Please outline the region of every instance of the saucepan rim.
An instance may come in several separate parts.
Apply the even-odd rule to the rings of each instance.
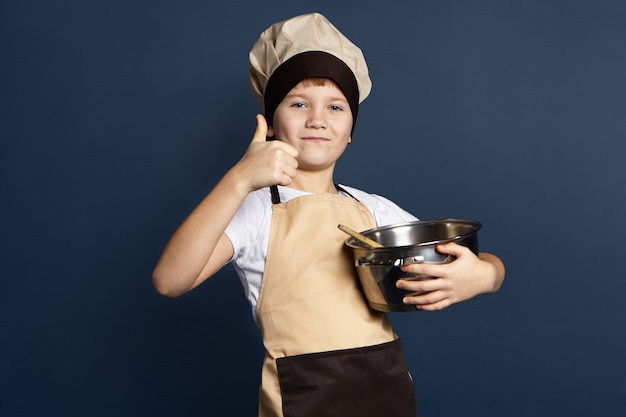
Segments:
[[[434,240],[406,245],[398,246],[369,247],[364,244],[353,237],[349,237],[345,240],[345,244],[351,248],[356,249],[366,249],[374,253],[407,248],[421,247],[442,244],[462,239],[478,232],[482,227],[481,222],[472,219],[456,218],[442,218],[438,219],[421,220],[392,224],[369,229],[360,233],[370,238],[377,233],[382,232],[386,230],[421,225],[434,224],[457,223],[472,226],[474,228],[466,233],[459,234],[448,238]]]

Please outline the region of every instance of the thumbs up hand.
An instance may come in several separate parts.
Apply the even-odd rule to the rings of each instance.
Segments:
[[[235,166],[248,188],[248,193],[258,189],[273,185],[289,185],[296,174],[298,165],[297,158],[298,154],[297,150],[292,146],[280,141],[266,141],[267,129],[267,123],[263,115],[256,115],[257,125],[255,132],[246,152],[242,158]]]

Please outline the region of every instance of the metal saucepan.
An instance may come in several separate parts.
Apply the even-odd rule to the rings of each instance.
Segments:
[[[455,257],[437,252],[436,245],[449,242],[454,242],[468,247],[478,255],[478,245],[477,232],[483,226],[478,221],[463,219],[448,218],[444,219],[416,221],[380,227],[360,232],[363,235],[381,244],[383,247],[371,247],[353,237],[346,238],[345,244],[352,249],[357,273],[367,301],[371,308],[385,312],[417,311],[414,306],[402,304],[402,298],[410,292],[396,288],[396,280],[401,279],[432,279],[430,277],[405,273],[399,267],[405,264],[414,263],[441,264],[451,262]]]

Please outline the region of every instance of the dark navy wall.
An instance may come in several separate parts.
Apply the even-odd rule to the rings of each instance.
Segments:
[[[499,254],[508,266],[506,283],[497,295],[481,297],[437,313],[393,313],[392,319],[404,342],[423,416],[556,416],[623,415],[626,411],[626,291],[623,242],[626,231],[626,3],[619,1],[379,1],[320,2],[314,7],[291,1],[244,2],[174,1],[21,1],[0,1],[1,73],[0,166],[0,416],[255,416],[262,347],[238,280],[230,266],[186,296],[173,300],[158,297],[150,285],[151,270],[169,234],[218,179],[242,155],[254,131],[256,108],[247,90],[247,52],[259,33],[273,22],[305,12],[321,11],[365,51],[373,81],[373,93],[362,105],[353,143],[341,160],[336,180],[387,196],[421,218],[468,217],[482,221],[481,249]]]

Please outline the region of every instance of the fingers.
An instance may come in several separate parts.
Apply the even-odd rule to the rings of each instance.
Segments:
[[[437,245],[437,251],[444,254],[448,254],[457,257],[461,256],[469,251],[469,248],[458,244],[454,242],[450,242],[443,244]]]
[[[421,292],[410,293],[403,297],[403,303],[407,305],[413,305],[416,309],[430,311],[440,310],[449,306],[453,303],[452,299],[447,295],[445,291],[434,291],[425,293]]]
[[[279,185],[289,185],[294,177],[297,175],[297,161],[293,158],[288,158],[283,164],[278,167],[279,173],[279,177],[276,182]]]
[[[296,148],[289,144],[279,140],[271,141],[267,141],[268,127],[266,120],[263,115],[257,113],[256,117],[257,125],[251,141],[244,155],[237,165],[239,172],[251,191],[271,185],[289,185],[297,174],[298,162],[297,160],[298,152]]]
[[[438,311],[448,307],[452,304],[449,300],[442,300],[442,301],[435,303],[427,305],[422,305],[416,306],[416,309],[426,311]]]
[[[461,268],[462,265],[466,265],[477,258],[470,249],[453,242],[438,245],[436,249],[440,253],[453,256],[452,261],[441,264],[434,264],[422,263],[406,264],[400,267],[403,271],[414,275],[421,275],[433,277],[443,277],[449,274],[455,270]]]
[[[432,279],[434,280],[422,281],[398,280],[397,287],[411,292],[403,297],[403,303],[407,305],[413,305],[417,310],[436,311],[448,307],[455,302],[454,298],[445,284],[442,279]]]
[[[273,167],[275,183],[279,185],[289,185],[297,173],[298,163],[297,159],[298,153],[294,147],[286,143],[278,141],[273,141],[268,143],[268,151],[270,155],[270,162],[268,163],[268,167]]]
[[[442,277],[446,272],[448,264],[429,264],[417,263],[415,264],[406,264],[400,267],[402,271],[411,274],[415,276],[435,277]],[[428,282],[426,281],[410,281],[415,283],[420,282]]]
[[[280,146],[283,151],[292,158],[294,159],[294,163],[298,155],[298,152],[295,147],[286,143],[278,141],[276,141],[277,146]],[[297,163],[296,161],[296,165],[297,167]]]
[[[418,293],[423,294],[446,289],[447,285],[445,281],[441,279],[411,280],[413,279],[399,279],[396,283],[396,287],[414,293]]]
[[[455,256],[456,259],[449,263],[443,264],[414,264],[404,265],[400,268],[405,272],[412,275],[425,275],[435,278],[428,280],[418,280],[404,279],[398,280],[396,284],[397,288],[410,292],[403,298],[404,304],[415,305],[417,309],[433,311],[442,309],[454,304],[471,298],[485,291],[484,284],[482,262],[473,254],[469,248],[453,243],[436,246],[439,252]]]
[[[256,114],[257,125],[251,143],[259,142],[265,142],[267,137],[267,132],[268,128],[266,120],[262,114]]]

